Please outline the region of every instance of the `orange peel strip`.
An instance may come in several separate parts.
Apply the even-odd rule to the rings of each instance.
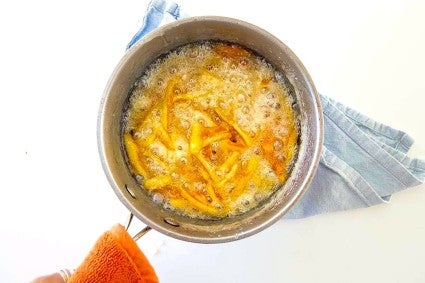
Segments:
[[[250,146],[254,143],[253,142],[249,135],[238,126],[240,125],[235,124],[231,124],[231,125],[238,133],[242,138],[246,144],[246,145]]]
[[[201,134],[201,124],[197,123],[194,123],[192,126],[190,138],[189,149],[192,154],[198,154],[200,151],[202,147]]]
[[[175,147],[170,137],[165,129],[162,125],[158,125],[155,129],[155,133],[162,143],[169,149],[175,150]]]
[[[180,94],[182,95],[177,95],[173,96],[173,102],[176,102],[188,100],[192,100],[196,97],[192,94]]]
[[[258,158],[252,157],[248,162],[246,170],[246,175],[241,178],[233,191],[231,192],[230,197],[233,201],[237,199],[244,191],[245,188],[252,173],[253,172],[258,168],[259,160]]]
[[[233,151],[223,164],[220,166],[218,170],[228,173],[232,165],[236,162],[239,156],[239,152],[235,151]]]
[[[199,170],[201,175],[207,183],[206,188],[207,191],[209,195],[212,199],[214,201],[217,203],[221,204],[221,202],[218,198],[211,183],[211,180],[209,174],[204,168],[200,168]]]
[[[216,175],[214,171],[214,169],[205,159],[201,154],[197,154],[195,155],[194,155],[204,167],[208,173],[210,177],[214,182],[218,182],[219,180]]]
[[[168,127],[169,116],[168,109],[170,105],[171,105],[173,93],[173,89],[176,83],[174,78],[168,82],[166,87],[165,90],[164,100],[162,110],[160,119],[163,126],[166,130]]]
[[[248,178],[244,177],[245,178],[240,179],[238,183],[235,188],[234,188],[230,194],[230,197],[232,201],[234,201],[239,198],[239,197],[244,191],[246,187],[248,182]]]
[[[139,147],[146,148],[152,143],[154,142],[156,137],[155,133],[153,133],[151,134],[145,138],[140,138],[136,137],[135,140],[135,142]]]
[[[144,157],[152,159],[154,162],[165,170],[167,171],[169,170],[169,166],[162,160],[156,155],[152,154],[145,154]]]
[[[167,185],[171,182],[171,177],[168,175],[160,175],[162,176],[158,176],[147,179],[143,182],[144,187],[150,190],[152,190],[158,188],[163,187]]]
[[[215,216],[220,216],[224,214],[224,211],[222,211],[218,209],[204,204],[193,197],[185,190],[183,188],[179,187],[181,195],[194,207],[198,209],[201,212],[207,213],[207,214]]]
[[[213,201],[221,205],[222,203],[218,198],[211,183],[209,183],[211,182],[207,183],[206,189],[209,195]]]
[[[137,146],[130,133],[125,133],[123,139],[124,139],[124,143],[130,163],[136,174],[142,175],[142,176],[146,177],[148,176],[147,172],[140,161],[139,156],[139,151]]]
[[[209,173],[207,171],[206,172],[204,168],[199,168],[199,171],[201,175],[204,179],[204,180],[208,182],[210,179]]]
[[[175,199],[170,199],[169,202],[172,207],[181,209],[182,210],[187,210],[188,204],[188,202],[184,199],[177,199],[173,198]]]
[[[222,111],[218,109],[214,109],[214,110],[218,116],[228,124],[234,128],[242,138],[244,141],[246,145],[250,146],[253,144],[252,140],[247,133],[244,132],[241,128],[225,115]]]
[[[222,180],[217,184],[219,187],[223,187],[227,182],[235,176],[238,169],[238,165],[236,162],[231,168],[228,174],[226,174]]]
[[[220,142],[220,148],[224,149],[222,150],[232,151],[236,151],[240,152],[245,150],[246,147],[245,147],[241,145],[236,144],[229,142]]]
[[[215,142],[230,138],[231,136],[231,134],[227,132],[223,132],[219,133],[215,134],[217,135],[211,136],[207,138],[202,141],[202,146],[204,147]]]

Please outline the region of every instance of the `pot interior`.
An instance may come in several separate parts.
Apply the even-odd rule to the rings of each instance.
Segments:
[[[235,240],[254,234],[269,226],[284,215],[302,195],[307,188],[315,172],[319,159],[323,136],[322,114],[317,93],[307,72],[297,57],[278,39],[255,26],[238,20],[219,17],[199,17],[176,21],[153,32],[133,46],[118,64],[107,85],[99,113],[98,136],[99,149],[104,169],[110,183],[118,197],[135,216],[151,227],[169,236],[188,241],[206,243],[223,242]],[[296,102],[296,109],[299,113],[300,131],[299,148],[295,163],[288,179],[275,193],[260,206],[242,215],[216,220],[203,220],[181,216],[154,203],[132,176],[126,164],[122,141],[122,114],[128,100],[129,93],[134,83],[143,73],[147,66],[158,57],[182,45],[205,40],[217,40],[240,44],[252,50],[262,56],[278,70],[286,76],[287,83]]]

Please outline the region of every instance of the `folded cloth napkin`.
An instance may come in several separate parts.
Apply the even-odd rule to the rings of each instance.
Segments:
[[[126,231],[123,226],[117,224],[99,238],[81,265],[75,271],[68,280],[67,283],[83,283],[114,282],[118,283],[122,282],[135,283],[154,283],[159,282],[154,270],[149,262],[130,235]]]
[[[320,98],[323,107],[324,121],[324,146],[317,172],[309,188],[302,198],[289,212],[284,218],[302,218],[322,213],[366,207],[388,202],[392,194],[404,189],[422,184],[425,180],[425,162],[417,159],[410,159],[406,154],[413,143],[413,139],[403,132],[377,122],[321,94]],[[162,25],[187,16],[178,4],[165,0],[152,0],[147,9],[142,26],[127,46],[129,48],[149,32]]]

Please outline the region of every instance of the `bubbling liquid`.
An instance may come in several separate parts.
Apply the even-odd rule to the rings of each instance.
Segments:
[[[296,113],[292,107],[292,100],[279,73],[261,57],[238,45],[219,42],[201,42],[180,47],[156,60],[136,83],[131,93],[124,120],[123,141],[130,169],[143,188],[151,195],[153,201],[184,215],[197,218],[221,218],[245,213],[267,198],[285,181],[297,151],[298,130]]]

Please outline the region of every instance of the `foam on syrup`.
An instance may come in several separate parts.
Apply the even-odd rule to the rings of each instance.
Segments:
[[[290,166],[297,151],[298,130],[296,113],[292,108],[293,101],[284,84],[282,75],[263,59],[239,45],[217,42],[203,42],[183,46],[163,56],[150,65],[144,74],[136,83],[130,95],[129,106],[125,113],[123,141],[131,170],[140,182],[142,188],[147,190],[155,202],[184,215],[199,218],[221,218],[241,214],[253,208],[266,199],[286,180]]]

